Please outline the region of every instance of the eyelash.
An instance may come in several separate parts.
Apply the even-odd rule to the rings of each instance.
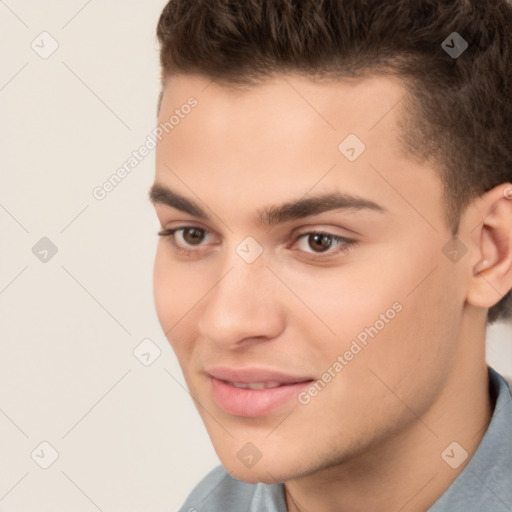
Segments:
[[[307,258],[317,260],[331,258],[331,257],[347,253],[359,243],[355,240],[351,239],[320,230],[321,231],[312,231],[301,233],[294,239],[294,244],[301,239],[313,235],[320,235],[329,237],[334,243],[344,243],[341,247],[334,251],[328,250],[324,252],[314,253],[316,252],[304,252],[308,254]],[[158,236],[169,238],[170,242],[178,253],[187,256],[197,256],[199,251],[196,249],[187,249],[180,247],[176,244],[175,237],[176,232],[183,231],[190,229],[195,229],[207,234],[210,232],[206,229],[191,225],[172,229],[165,229],[159,232],[158,231]],[[328,256],[323,256],[325,254]]]

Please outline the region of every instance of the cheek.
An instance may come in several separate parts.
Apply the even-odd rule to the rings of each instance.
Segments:
[[[391,292],[381,289],[385,302],[376,301],[372,303],[373,313],[370,317],[366,316],[367,323],[360,328],[360,324],[355,330],[366,333],[369,327],[384,327],[374,332],[375,336],[369,336],[361,352],[357,357],[358,361],[348,374],[355,378],[368,377],[374,396],[381,394],[385,401],[393,403],[397,396],[405,403],[413,406],[418,414],[426,410],[438,395],[454,364],[457,344],[457,334],[461,312],[456,310],[460,307],[452,293],[445,288],[450,284],[450,276],[442,271],[439,267],[423,281],[428,272],[424,272],[422,276],[404,273],[402,281],[395,281]],[[377,324],[378,315],[385,312],[385,307],[395,300],[403,307],[388,323]],[[411,286],[417,276],[416,286]]]
[[[345,346],[350,344],[350,340],[372,324],[378,323],[378,327],[382,327],[381,315],[385,315],[388,320],[400,315],[395,311],[401,307],[399,303],[403,303],[403,280],[386,271],[380,259],[373,264],[362,260],[358,261],[354,258],[345,265],[334,268],[316,269],[294,273],[288,272],[283,278],[304,304],[297,303],[295,319],[302,321],[306,317],[311,330],[312,337],[308,338],[316,341],[319,349],[324,353],[331,347],[334,354]],[[330,338],[332,342],[325,343]]]
[[[179,328],[187,313],[201,296],[202,289],[200,279],[201,273],[188,270],[176,260],[171,258],[165,245],[165,240],[161,240],[157,249],[155,259],[153,271],[153,291],[155,307],[158,318],[165,333],[172,329],[167,336],[170,342],[172,336]]]
[[[457,310],[460,306],[454,294],[458,293],[453,274],[440,255],[432,245],[428,249],[417,240],[410,240],[406,243],[390,245],[372,253],[371,261],[363,255],[358,259],[352,258],[347,266],[334,269],[319,269],[305,277],[289,274],[290,288],[294,289],[316,316],[308,315],[311,332],[308,338],[314,347],[312,356],[321,364],[325,365],[336,360],[337,356],[349,349],[354,339],[361,348],[353,359],[358,361],[357,365],[364,373],[369,368],[381,368],[394,381],[398,381],[400,373],[420,371],[426,376],[447,365],[453,350],[452,336],[456,334],[453,330],[458,323]],[[313,327],[320,328],[327,336],[315,334]],[[451,286],[456,290],[447,291],[445,286]],[[330,327],[330,334],[322,325]]]
[[[172,280],[163,256],[162,255],[161,242],[160,240],[157,250],[154,263],[153,272],[153,293],[156,312],[160,323],[165,332],[172,325],[169,316],[172,315],[173,308],[172,299],[174,295]]]

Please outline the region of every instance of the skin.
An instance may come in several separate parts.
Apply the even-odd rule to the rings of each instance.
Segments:
[[[157,144],[155,181],[200,204],[212,218],[206,221],[155,201],[154,206],[162,229],[191,226],[206,230],[197,242],[176,234],[175,244],[196,252],[192,256],[179,253],[169,237],[159,238],[154,267],[154,300],[159,321],[178,359],[186,381],[222,464],[233,477],[249,482],[284,482],[289,511],[360,512],[371,510],[425,511],[446,490],[470,459],[453,470],[440,455],[454,440],[472,456],[492,415],[485,360],[486,313],[512,286],[512,202],[506,196],[507,184],[500,185],[471,203],[462,216],[458,237],[468,250],[455,264],[442,251],[453,236],[445,222],[440,180],[432,163],[416,161],[401,149],[398,127],[405,90],[399,80],[378,75],[353,82],[318,83],[296,75],[280,75],[258,86],[237,91],[198,76],[184,75],[167,79],[158,120],[163,122],[192,95],[199,101],[197,107]],[[305,406],[294,399],[268,416],[254,418],[228,415],[213,401],[205,368],[212,365],[266,367],[319,380],[364,328],[374,324],[397,301],[403,309]],[[350,193],[380,204],[386,212],[345,210],[331,211],[269,227],[254,221],[257,209],[331,191]],[[343,253],[336,243],[325,253],[301,234],[321,230],[358,241]],[[367,149],[352,163],[337,148],[349,133],[356,133]],[[234,249],[249,235],[264,249],[254,263],[246,263]],[[236,455],[248,441],[257,447],[262,458],[249,469]]]

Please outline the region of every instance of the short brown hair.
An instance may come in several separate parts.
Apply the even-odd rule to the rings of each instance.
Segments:
[[[279,73],[292,72],[318,79],[358,78],[379,73],[399,76],[408,90],[401,140],[407,152],[421,161],[433,160],[442,180],[447,223],[455,237],[458,231],[460,215],[472,200],[502,183],[512,182],[512,5],[504,0],[170,0],[161,14],[157,30],[163,87],[166,77],[176,74],[197,74],[232,87],[253,86]],[[488,322],[512,318],[512,300],[510,291],[488,311]],[[442,45],[456,31],[469,45],[458,58],[448,54]]]

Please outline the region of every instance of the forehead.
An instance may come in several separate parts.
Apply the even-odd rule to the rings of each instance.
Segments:
[[[404,86],[397,78],[378,75],[356,80],[317,81],[296,75],[279,75],[258,85],[239,89],[219,84],[215,81],[192,75],[178,75],[170,78],[165,86],[158,122],[164,124],[194,97],[198,105],[175,126],[163,144],[178,158],[213,152],[217,160],[222,152],[228,157],[238,153],[250,157],[268,160],[277,150],[282,153],[291,149],[296,153],[303,151],[317,153],[339,149],[339,145],[349,134],[356,134],[366,146],[377,150],[382,146],[403,153],[398,137],[403,105],[406,92]],[[189,143],[192,139],[195,143],[193,149]]]
[[[262,202],[281,203],[288,198],[297,198],[309,193],[324,193],[332,190],[387,202],[396,208],[398,190],[414,185],[423,187],[425,194],[439,185],[433,172],[425,173],[420,164],[408,159],[399,140],[403,105],[407,90],[398,79],[379,75],[358,80],[321,82],[295,75],[279,75],[259,85],[237,90],[197,76],[185,75],[170,78],[165,86],[158,122],[164,124],[193,97],[198,105],[181,114],[179,122],[157,145],[156,181],[190,197],[197,195],[216,205],[245,197],[244,208],[256,210]]]
[[[260,85],[235,89],[195,75],[180,75],[169,78],[164,91],[158,122],[164,124],[194,97],[198,105],[187,114],[181,116],[179,122],[159,145],[159,155],[173,156],[175,163],[185,157],[190,166],[193,160],[214,157],[216,161],[233,159],[238,154],[256,161],[265,160],[268,165],[272,157],[297,156],[305,152],[311,155],[326,152],[338,156],[339,145],[349,134],[355,134],[369,148],[378,150],[381,146],[398,150],[397,134],[401,108],[400,104],[406,93],[403,84],[397,79],[380,75],[358,80],[319,82],[300,76],[283,74],[267,80]]]
[[[218,83],[213,79],[206,78],[195,75],[181,75],[169,77],[163,91],[161,108],[159,112],[159,122],[167,121],[171,112],[185,103],[190,96],[197,98],[201,106],[202,121],[221,122],[238,125],[251,120],[256,124],[258,119],[292,121],[296,124],[301,117],[304,122],[317,123],[334,131],[359,126],[364,130],[372,129],[395,108],[406,95],[405,85],[397,78],[378,74],[358,79],[318,80],[310,77],[293,74],[282,74],[268,79],[257,85],[237,87]],[[286,118],[281,117],[288,114]]]

